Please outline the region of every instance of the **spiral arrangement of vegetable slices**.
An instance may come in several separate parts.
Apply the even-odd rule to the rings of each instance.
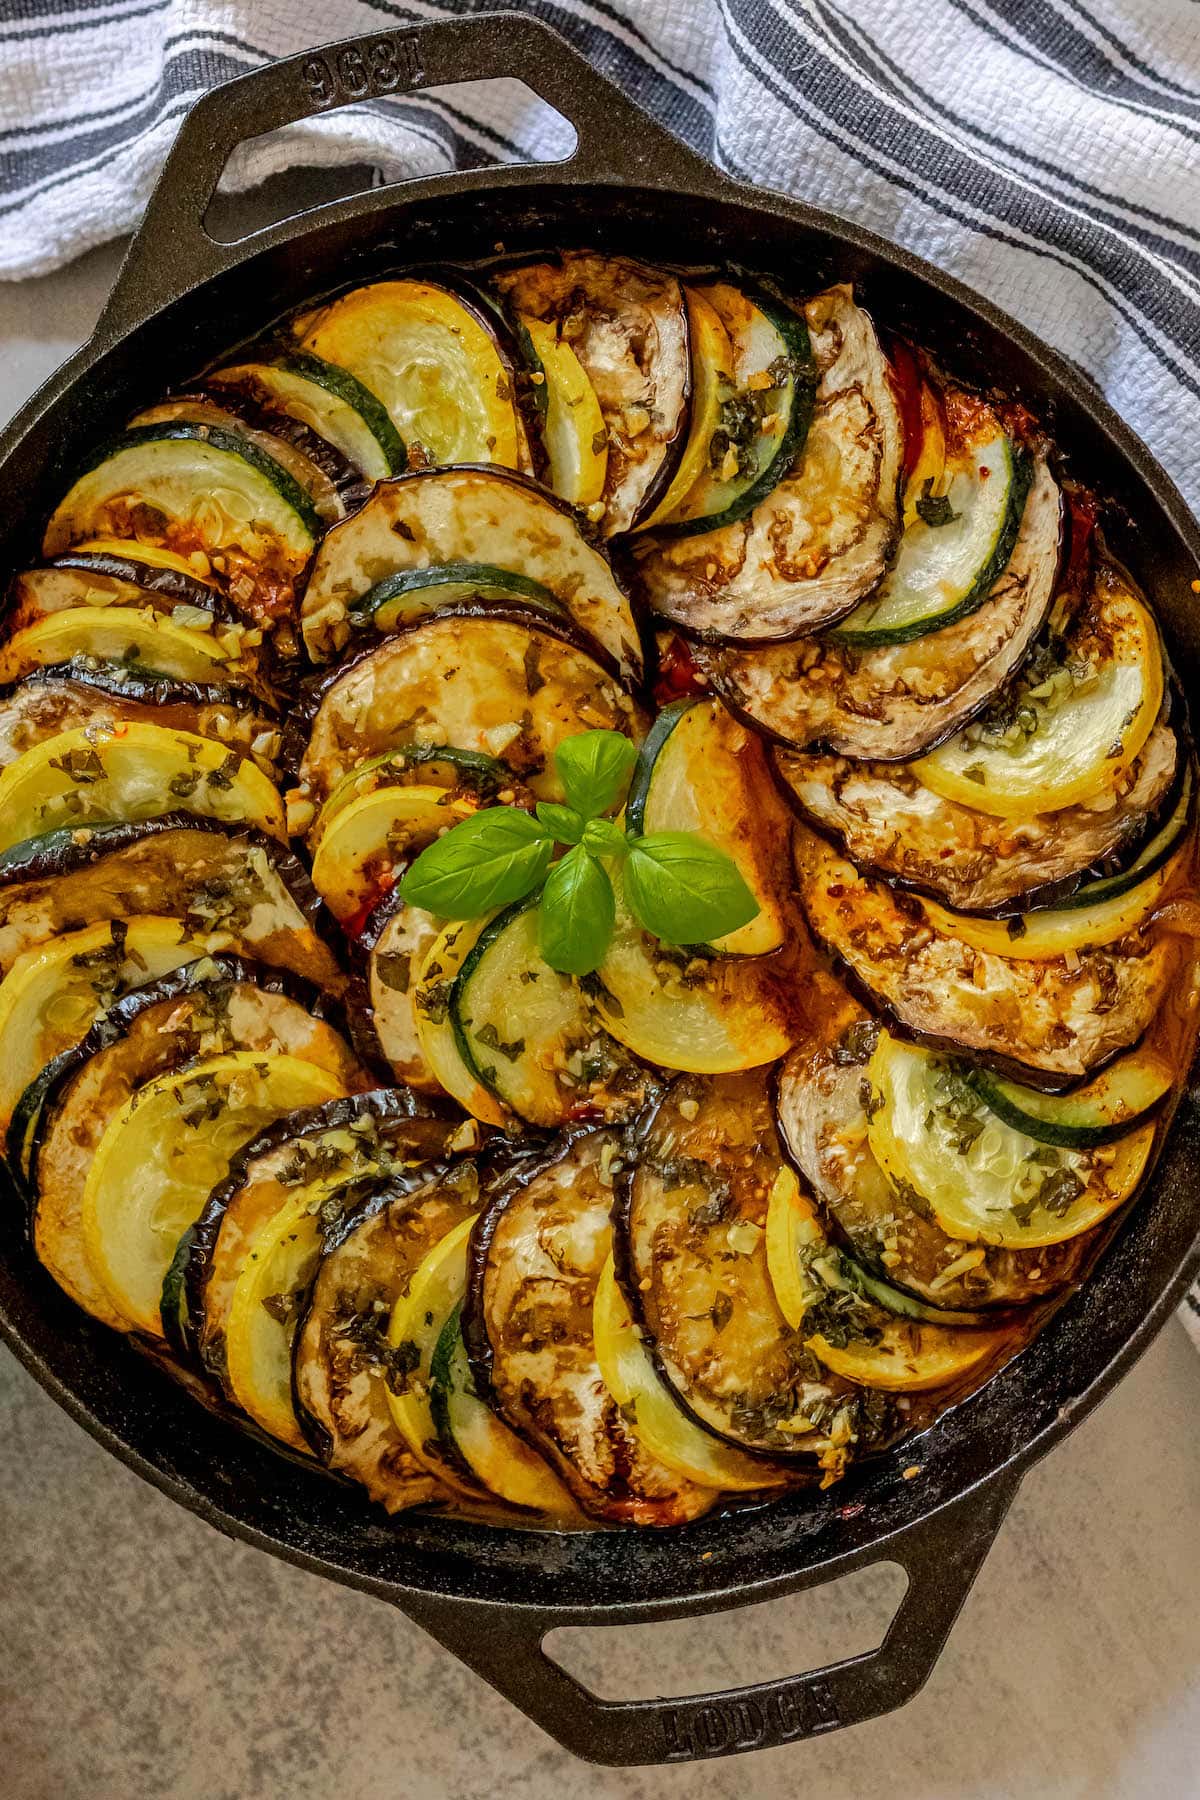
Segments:
[[[390,1513],[432,1504],[519,1526],[682,1525],[717,1506],[821,1483],[930,1422],[1018,1351],[1136,1194],[1189,1063],[1197,1031],[1196,775],[1186,720],[1148,599],[1108,550],[1093,499],[1064,480],[1056,447],[1024,409],[956,382],[935,353],[888,336],[847,284],[804,295],[719,270],[693,275],[575,250],[485,268],[405,271],[308,306],[86,452],[45,527],[39,564],[13,573],[0,634],[0,1127],[40,1264],[85,1313],[140,1343],[234,1421],[356,1483]],[[492,858],[461,906],[412,871],[453,833]],[[718,918],[685,890],[717,861],[740,910]],[[653,857],[701,839],[707,859],[646,888]],[[613,749],[603,781],[566,749],[586,734]],[[591,955],[564,955],[589,906]]]

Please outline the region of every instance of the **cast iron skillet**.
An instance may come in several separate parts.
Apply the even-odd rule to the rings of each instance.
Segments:
[[[275,1454],[202,1409],[125,1342],[79,1314],[33,1260],[12,1195],[0,1210],[0,1329],[18,1357],[64,1408],[131,1468],[224,1532],[400,1606],[574,1753],[607,1764],[634,1764],[717,1756],[837,1729],[898,1707],[926,1680],[1024,1472],[1105,1395],[1151,1340],[1200,1264],[1200,1108],[1185,1096],[1148,1189],[1091,1278],[1020,1357],[920,1439],[855,1472],[830,1495],[809,1494],[669,1532],[600,1531],[560,1536],[415,1515],[390,1522],[356,1493]],[[1200,559],[1200,532],[1154,459],[1073,365],[953,280],[851,224],[720,175],[632,105],[547,27],[508,13],[388,32],[290,58],[209,93],[189,113],[94,337],[27,405],[0,442],[5,491],[28,502],[5,509],[0,566],[19,566],[80,451],[189,372],[303,297],[409,263],[583,243],[677,262],[741,261],[807,293],[832,279],[854,279],[879,318],[953,351],[955,369],[1025,398],[1069,450],[1069,469],[1110,499],[1114,541],[1152,592],[1184,685],[1200,661],[1200,626],[1190,585]],[[499,75],[521,77],[576,126],[578,149],[563,165],[510,167],[420,180],[342,200],[228,246],[212,241],[201,221],[228,155],[243,139],[365,97]],[[902,1564],[910,1585],[881,1649],[818,1671],[721,1694],[628,1703],[600,1702],[544,1655],[541,1639],[556,1626],[621,1624],[728,1608],[805,1588],[882,1558]]]

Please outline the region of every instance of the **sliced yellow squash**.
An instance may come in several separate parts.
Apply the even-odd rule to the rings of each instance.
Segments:
[[[733,390],[733,351],[728,331],[715,307],[698,289],[684,286],[683,290],[689,323],[692,380],[691,411],[688,442],[666,493],[651,515],[637,526],[638,531],[648,529],[669,518],[677,506],[684,500],[708,466],[714,434],[720,425],[723,402]]]
[[[271,1436],[303,1452],[309,1448],[296,1420],[291,1387],[291,1351],[297,1323],[297,1307],[314,1274],[322,1247],[319,1207],[326,1196],[318,1184],[295,1193],[253,1237],[233,1289],[225,1332],[226,1374],[235,1401]]]
[[[398,863],[424,847],[475,809],[472,803],[431,785],[379,788],[324,813],[318,823],[312,870],[314,886],[339,919],[357,914],[380,882]]]
[[[191,625],[180,626],[150,608],[106,606],[71,607],[46,614],[34,623],[15,633],[0,650],[0,683],[11,683],[39,667],[57,665],[82,656],[120,665],[132,664],[180,680],[209,684],[228,682],[236,660],[217,633]]]
[[[978,1093],[945,1058],[882,1032],[866,1072],[872,1093],[868,1131],[871,1150],[894,1186],[918,1208],[931,1209],[946,1234],[962,1241],[1025,1248],[1060,1243],[1092,1228],[1127,1200],[1146,1166],[1156,1131],[1152,1123],[1133,1130],[1113,1144],[1081,1149],[1047,1145],[1011,1126],[989,1111]]]
[[[1163,658],[1157,630],[1147,609],[1128,591],[1105,594],[1098,628],[1079,645],[1085,659],[1072,658],[1039,683],[1021,687],[1012,725],[1003,732],[984,723],[968,726],[912,765],[921,782],[933,792],[979,811],[1001,816],[1022,817],[1056,811],[1108,792],[1141,751],[1160,712],[1163,694]]]
[[[458,1049],[450,1003],[454,982],[473,945],[489,921],[485,919],[452,923],[437,936],[421,965],[413,1004],[421,1053],[440,1086],[475,1117],[488,1124],[504,1125],[508,1116],[501,1104],[472,1074]]]
[[[1108,900],[1093,904],[1036,910],[1005,921],[952,912],[932,900],[921,903],[935,929],[989,953],[1015,960],[1045,961],[1065,955],[1118,942],[1143,925],[1152,914],[1166,888],[1178,877],[1185,849],[1138,884]]]
[[[474,1218],[468,1216],[429,1251],[412,1276],[406,1292],[396,1297],[387,1336],[403,1378],[386,1383],[387,1408],[417,1461],[453,1489],[477,1500],[483,1486],[459,1469],[439,1441],[431,1404],[430,1373],[435,1351],[447,1318],[461,1300],[465,1276],[465,1256]]]
[[[284,808],[275,786],[255,764],[215,740],[143,723],[126,722],[102,729],[86,727],[48,738],[13,761],[0,775],[0,853],[27,839],[61,828],[82,828],[94,822],[141,821],[176,811],[254,825],[279,839],[285,836]]]
[[[303,350],[349,371],[383,403],[406,445],[422,450],[428,462],[441,465],[489,462],[513,469],[520,465],[520,434],[511,374],[482,315],[444,288],[417,279],[374,283],[351,291],[304,320]]]
[[[232,1051],[162,1075],[137,1090],[109,1122],[88,1171],[82,1199],[83,1237],[87,1258],[118,1313],[134,1328],[156,1337],[162,1336],[160,1305],[163,1283],[182,1233],[195,1221],[212,1187],[226,1175],[232,1156],[258,1131],[287,1112],[342,1097],[348,1090],[330,1071],[294,1056]]]
[[[594,387],[570,344],[560,336],[556,325],[528,316],[521,319],[545,374],[547,403],[543,435],[550,468],[550,485],[559,497],[583,509],[599,501],[603,495],[608,457],[607,431]]]

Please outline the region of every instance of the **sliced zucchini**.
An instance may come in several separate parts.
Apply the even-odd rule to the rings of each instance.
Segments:
[[[439,1092],[442,1085],[423,1052],[415,1002],[420,971],[442,927],[428,911],[405,904],[393,888],[373,912],[359,940],[368,957],[368,991],[373,1027],[383,1053],[396,1078],[422,1092]]]
[[[608,435],[596,392],[573,348],[556,326],[530,316],[520,320],[537,357],[544,380],[546,407],[541,429],[549,466],[549,484],[558,496],[569,504],[586,509],[603,500],[608,458]]]
[[[401,472],[407,467],[407,451],[384,406],[350,372],[315,357],[297,354],[272,363],[237,364],[216,371],[206,377],[207,385],[264,396],[334,445],[368,480],[376,481]]]
[[[642,669],[640,641],[627,598],[604,555],[582,535],[577,513],[520,475],[489,468],[458,468],[415,474],[380,486],[360,511],[328,534],[313,564],[301,611],[306,646],[314,660],[325,660],[345,644],[350,628],[349,614],[380,582],[404,572],[473,565],[523,576],[547,590],[626,678],[637,681]]]
[[[915,1191],[933,1210],[942,1229],[959,1240],[1030,1248],[1059,1242],[1091,1229],[1128,1200],[1146,1167],[1155,1134],[1152,1123],[1135,1129],[1114,1143],[1089,1150],[1051,1147],[1008,1125],[986,1108],[973,1087],[942,1057],[882,1032],[865,1075],[874,1096],[867,1129],[872,1152],[894,1186]]]
[[[576,1514],[568,1493],[536,1451],[517,1437],[476,1394],[461,1337],[461,1300],[446,1319],[431,1361],[429,1373],[430,1409],[439,1438],[489,1492],[510,1505],[565,1519]],[[465,1288],[466,1258],[464,1244],[463,1281]]]
[[[270,430],[259,428],[246,414],[257,415],[257,409],[234,400],[241,410],[230,410],[206,395],[182,395],[172,397],[140,411],[130,422],[132,429],[180,422],[189,423],[243,437],[288,474],[310,501],[312,509],[323,524],[334,522],[345,515],[346,507],[332,477],[298,445]]]
[[[290,613],[296,580],[311,553],[322,525],[307,494],[283,468],[242,435],[207,426],[180,423],[142,426],[103,446],[60,503],[47,526],[42,553],[55,557],[85,539],[101,536],[133,538],[188,554],[200,552],[209,557],[222,587],[243,611],[262,623]]]
[[[460,295],[426,281],[401,280],[376,283],[352,290],[303,320],[302,352],[348,371],[382,402],[400,438],[426,464],[494,463],[511,469],[519,465],[521,436],[515,404],[513,375],[487,317]]]
[[[932,905],[919,903],[870,881],[802,826],[796,828],[796,861],[800,898],[812,933],[870,997],[872,1005],[902,1029],[939,1047],[964,1050],[1000,1072],[1053,1092],[1074,1085],[1138,1040],[1153,1018],[1178,966],[1178,956],[1166,932],[1039,962],[976,947],[937,925]]]
[[[89,725],[108,729],[122,722],[154,723],[168,729],[180,729],[220,741],[252,758],[267,776],[276,777],[281,739],[278,717],[246,692],[235,688],[184,682],[78,658],[31,672],[9,691],[0,690],[0,769],[47,738]]]
[[[171,1071],[141,1086],[110,1119],[86,1174],[81,1203],[85,1255],[126,1327],[160,1337],[162,1285],[181,1233],[195,1220],[211,1188],[227,1173],[230,1156],[265,1125],[286,1111],[334,1099],[346,1090],[326,1069],[287,1055],[265,1058],[255,1053],[237,1052],[202,1059],[183,1071]]]
[[[176,919],[149,915],[129,920],[112,920],[65,933],[20,955],[0,982],[0,1129],[6,1130],[22,1094],[54,1058],[83,1039],[92,1025],[123,994],[207,954],[237,947],[229,932],[193,934]]]
[[[305,1061],[336,1093],[364,1085],[361,1070],[337,1032],[320,1019],[318,999],[309,989],[292,999],[278,975],[224,956],[191,963],[118,1000],[78,1046],[57,1058],[36,1082],[37,1104],[26,1124],[24,1160],[34,1201],[33,1236],[35,1252],[60,1286],[87,1311],[120,1329],[128,1329],[127,1316],[116,1308],[85,1251],[80,1210],[85,1180],[106,1127],[142,1086],[203,1056],[232,1052],[248,1053],[252,1062]],[[176,1246],[177,1235],[161,1239],[160,1285]],[[15,1113],[9,1143],[19,1126]]]
[[[388,640],[332,677],[320,697],[300,772],[303,793],[315,801],[324,798],[349,773],[383,752],[410,747],[452,745],[501,758],[542,799],[564,799],[552,755],[564,738],[595,727],[640,735],[640,713],[630,697],[592,656],[546,623],[444,612]]]
[[[695,462],[692,482],[680,490],[672,507],[659,512],[657,528],[673,537],[720,530],[745,518],[787,477],[802,452],[812,418],[816,374],[807,323],[802,316],[767,293],[752,293],[726,281],[687,291],[692,326],[694,399],[692,432],[684,462]],[[709,316],[696,331],[698,306],[706,308]]]
[[[499,1185],[482,1213],[475,1231],[462,1329],[477,1392],[557,1471],[584,1513],[603,1520],[648,1525],[679,1525],[711,1508],[716,1494],[661,1463],[647,1450],[605,1385],[598,1366],[593,1332],[594,1296],[610,1250],[611,1181],[619,1141],[608,1131],[591,1131],[567,1140]]]
[[[333,913],[342,920],[361,915],[379,893],[391,885],[396,868],[476,809],[472,802],[432,785],[416,786],[381,786],[338,808],[316,832],[312,866],[312,882]]]
[[[1074,1149],[1089,1149],[1113,1142],[1155,1115],[1174,1084],[1174,1074],[1154,1051],[1140,1048],[1112,1064],[1092,1082],[1065,1095],[1049,1096],[981,1069],[971,1069],[965,1077],[986,1108],[1008,1126],[1039,1143]]]
[[[494,284],[506,302],[527,324],[539,319],[569,344],[595,392],[607,437],[602,529],[607,536],[630,529],[653,510],[670,482],[687,440],[691,382],[687,310],[676,277],[625,258],[570,251],[552,262],[535,262],[493,276]]]
[[[1124,780],[1115,783],[1111,806],[1082,804],[1022,820],[1003,820],[933,794],[908,766],[860,762],[814,752],[802,753],[776,746],[770,753],[786,795],[805,819],[825,835],[862,870],[941,900],[959,912],[1016,912],[1070,895],[1090,869],[1137,851],[1176,788],[1180,757],[1179,741],[1172,727],[1161,720]]]
[[[772,784],[760,741],[732,718],[720,701],[684,699],[663,708],[643,743],[627,795],[625,823],[631,837],[661,831],[686,831],[699,833],[735,863],[760,906],[756,918],[707,947],[721,955],[757,956],[780,949],[792,935],[783,873],[787,866],[789,821]]]
[[[1195,764],[1189,759],[1184,765],[1175,800],[1157,829],[1147,837],[1135,855],[1120,868],[1097,874],[1094,879],[1082,883],[1062,901],[1063,908],[1078,909],[1108,906],[1122,895],[1141,890],[1171,859],[1176,858],[1192,828],[1195,779]]]
[[[21,755],[0,774],[0,870],[4,853],[38,836],[62,828],[77,830],[95,822],[138,821],[178,811],[251,825],[280,838],[285,835],[283,805],[273,784],[254,764],[211,739],[146,724],[123,723],[108,731],[87,727],[57,735]]]
[[[472,602],[495,602],[517,608],[529,607],[556,620],[569,619],[568,611],[544,584],[521,573],[483,564],[463,562],[428,568],[406,569],[385,577],[348,608],[348,619],[355,628],[372,627],[383,635],[449,607]]]
[[[1109,793],[1143,748],[1158,717],[1163,701],[1163,660],[1157,629],[1147,609],[1130,592],[1117,570],[1105,569],[1098,574],[1093,600],[1060,646],[1037,658],[999,705],[914,764],[917,777],[935,792],[969,807],[1007,818],[1054,811]]]
[[[611,1253],[597,1283],[593,1314],[593,1329],[597,1363],[606,1387],[650,1456],[697,1485],[727,1492],[757,1491],[783,1484],[785,1473],[747,1456],[714,1438],[680,1410],[667,1391],[641,1338],[615,1276]]]
[[[582,1116],[619,1117],[644,1101],[645,1075],[598,1024],[594,1010],[577,981],[550,968],[538,954],[538,894],[501,912],[477,935],[450,989],[449,1008],[455,1043],[464,1064],[501,1105],[529,1125],[551,1128]]]
[[[1181,851],[1133,885],[1125,885],[1120,878],[1106,878],[1085,885],[1059,906],[1030,911],[1006,920],[982,918],[951,912],[931,900],[920,902],[934,929],[997,956],[1018,960],[1047,960],[1116,943],[1145,931],[1166,890],[1175,883],[1180,873],[1185,852]],[[1109,891],[1116,881],[1117,892]]]
[[[80,607],[131,606],[149,608],[174,619],[176,623],[209,629],[214,617],[236,616],[216,588],[199,576],[186,559],[172,556],[165,564],[145,557],[139,545],[118,543],[114,549],[79,548],[45,565],[23,571],[14,577],[4,635],[10,635],[57,611]]]
[[[476,1118],[487,1124],[505,1125],[508,1111],[481,1082],[464,1059],[454,1025],[450,1000],[460,971],[489,921],[485,919],[450,924],[435,937],[419,969],[412,1004],[421,1056],[438,1085]]]
[[[1054,600],[1062,531],[1062,496],[1045,463],[1037,459],[1018,538],[1008,565],[981,606],[968,617],[912,642],[863,650],[822,639],[758,649],[702,644],[692,646],[696,665],[735,712],[776,741],[799,748],[821,746],[848,756],[886,762],[908,761],[943,740],[982,710],[1014,675],[1043,627]]]
[[[812,300],[794,322],[780,308],[768,319],[756,302],[749,361],[760,365],[729,404],[731,426],[713,482],[700,481],[701,530],[694,536],[664,536],[638,564],[644,589],[652,608],[689,633],[707,638],[764,644],[801,637],[839,619],[881,580],[892,559],[899,534],[898,491],[903,455],[903,433],[885,358],[868,315],[855,305],[849,288],[838,286]],[[749,380],[781,376],[778,411],[771,388],[755,390]],[[810,424],[812,366],[808,333],[820,375]],[[761,366],[763,333],[780,346]],[[790,441],[783,459],[775,432]]]
[[[469,1159],[425,1178],[380,1187],[334,1227],[327,1239],[293,1349],[294,1397],[298,1419],[317,1453],[328,1466],[358,1481],[391,1513],[447,1494],[415,1457],[397,1427],[388,1404],[389,1382],[404,1380],[404,1357],[395,1357],[386,1337],[393,1306],[429,1250],[479,1207],[480,1181],[476,1161]]]
[[[1032,477],[1032,460],[1013,442],[990,406],[960,390],[950,390],[944,397],[944,415],[950,429],[940,479],[917,501],[918,517],[906,525],[895,560],[875,592],[829,632],[834,641],[866,648],[908,642],[969,616],[982,604],[1011,559]]]
[[[84,658],[186,682],[206,684],[237,682],[256,670],[255,643],[248,642],[245,630],[233,627],[220,633],[191,624],[182,626],[146,607],[77,607],[50,613],[11,636],[0,649],[0,683],[13,682],[38,669]]]
[[[0,970],[8,971],[20,954],[60,933],[100,920],[126,920],[149,914],[175,917],[190,934],[225,930],[246,946],[260,963],[291,971],[330,992],[339,992],[344,981],[336,959],[313,927],[321,906],[300,862],[278,842],[253,829],[174,814],[136,824],[100,825],[84,830],[64,829],[30,841],[0,858]]]
[[[671,948],[643,931],[626,908],[619,878],[615,882],[618,915],[610,945],[596,974],[581,979],[609,1033],[633,1053],[663,1067],[713,1073],[756,1067],[784,1055],[792,1040],[791,995],[786,975],[755,959],[710,958]]]
[[[428,1164],[446,1158],[448,1144],[459,1128],[454,1122],[415,1115],[410,1095],[393,1089],[359,1094],[286,1117],[250,1142],[233,1158],[227,1178],[213,1189],[188,1237],[181,1269],[182,1301],[178,1329],[173,1328],[164,1299],[164,1329],[184,1354],[193,1354],[222,1385],[227,1385],[226,1334],[234,1293],[258,1234],[292,1201],[302,1196],[327,1235],[368,1194],[385,1185],[419,1185],[429,1178]]]
[[[803,1335],[807,1347],[828,1370],[860,1385],[886,1391],[923,1391],[961,1383],[997,1357],[1011,1333],[980,1329],[977,1315],[947,1312],[939,1318],[932,1309],[898,1295],[900,1307],[880,1305],[875,1290],[883,1289],[829,1242],[814,1209],[790,1169],[781,1169],[771,1191],[766,1229],[768,1265],[775,1296],[790,1329]]]
[[[894,1188],[875,1159],[868,1140],[867,1102],[874,1103],[865,1072],[880,1029],[829,975],[814,973],[806,1033],[783,1065],[776,1084],[776,1111],[781,1140],[858,1268],[865,1291],[890,1311],[935,1324],[947,1311],[972,1316],[983,1310],[1029,1305],[1079,1280],[1090,1246],[1086,1236],[1035,1249],[965,1244],[947,1235],[920,1194]]]
[[[670,484],[652,513],[640,522],[637,530],[658,529],[679,516],[685,502],[709,475],[715,437],[722,428],[723,409],[734,391],[734,351],[728,330],[711,297],[699,288],[684,285],[684,298],[688,318],[691,362],[692,398],[687,442]]]
[[[622,1174],[614,1223],[616,1277],[660,1375],[680,1408],[702,1429],[748,1453],[781,1460],[814,1455],[827,1470],[840,1468],[852,1444],[864,1449],[877,1445],[898,1421],[877,1395],[865,1402],[838,1377],[828,1378],[801,1335],[791,1328],[775,1296],[768,1264],[766,1231],[770,1198],[784,1167],[765,1081],[758,1073],[731,1078],[683,1076],[658,1100],[639,1130],[635,1156]]]

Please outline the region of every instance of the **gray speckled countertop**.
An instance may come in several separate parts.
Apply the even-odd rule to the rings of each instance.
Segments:
[[[828,1800],[999,1800],[1011,1797],[1194,1796],[1200,1783],[1200,1364],[1173,1320],[1128,1380],[1024,1485],[929,1685],[904,1711],[846,1733],[705,1768],[609,1772],[578,1765],[417,1629],[382,1605],[220,1538],[110,1459],[0,1350],[0,1791],[7,1800],[330,1800],[532,1800],[720,1796],[753,1791],[757,1800],[816,1793]],[[572,1635],[559,1654],[573,1671],[607,1694],[678,1693],[788,1673],[878,1643],[898,1593],[886,1569],[851,1578],[834,1588],[703,1621]],[[39,380],[88,333],[117,263],[112,252],[97,252],[63,275],[0,290],[0,414],[7,417]]]

